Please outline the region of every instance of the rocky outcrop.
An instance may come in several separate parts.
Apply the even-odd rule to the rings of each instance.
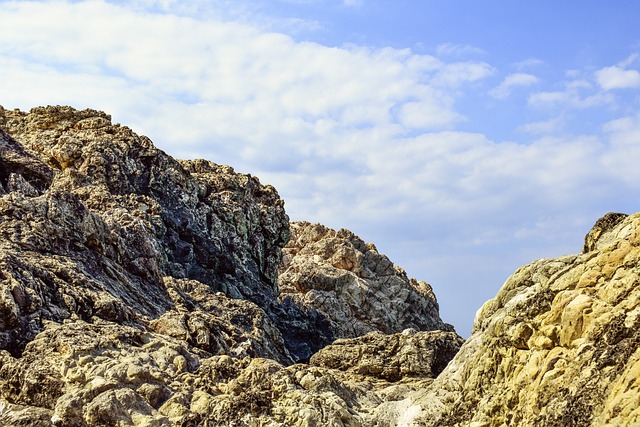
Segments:
[[[209,294],[220,292],[233,298],[251,301],[267,313],[273,322],[282,322],[281,310],[274,310],[270,303],[275,300],[277,272],[282,247],[288,239],[288,220],[281,200],[273,187],[262,186],[255,177],[235,173],[231,168],[200,160],[178,162],[154,147],[147,138],[138,136],[126,127],[111,124],[109,116],[92,110],[77,111],[67,107],[34,108],[30,113],[1,110],[0,125],[8,132],[0,135],[2,151],[2,187],[6,195],[0,200],[1,280],[6,291],[0,309],[5,314],[0,336],[0,346],[15,355],[40,331],[44,320],[60,321],[75,316],[86,321],[95,317],[116,322],[136,322],[160,317],[178,309],[163,278],[190,279],[203,284]],[[285,349],[279,349],[278,360],[289,361],[291,357]],[[189,310],[200,304],[184,298]]]
[[[91,110],[78,111],[68,107],[36,108],[27,113],[0,109],[0,425],[82,426],[303,425],[384,425],[399,397],[431,381],[458,349],[462,340],[453,332],[416,332],[451,327],[441,322],[433,293],[426,283],[416,282],[352,233],[342,229],[332,241],[324,239],[333,232],[319,225],[306,227],[323,231],[323,238],[301,248],[301,223],[291,226],[296,237],[286,253],[286,267],[279,267],[290,232],[284,204],[273,187],[263,185],[256,178],[204,160],[177,161],[126,127],[112,124],[109,115]],[[304,282],[313,268],[307,257],[318,258],[318,284],[327,287],[333,274],[337,277],[330,305],[318,305],[296,286]],[[351,341],[337,341],[314,359],[315,365],[297,364],[340,337],[349,337]],[[346,346],[357,350],[357,363],[337,360]],[[353,266],[325,263],[336,256],[357,261]],[[373,367],[388,364],[392,367],[383,370]],[[382,347],[398,351],[379,353]],[[370,304],[366,312],[358,304]]]
[[[99,320],[91,323],[78,320],[61,323],[46,322],[43,332],[27,345],[21,358],[14,358],[6,352],[0,352],[0,382],[0,421],[1,425],[83,426],[126,426],[130,425],[159,426],[224,425],[245,426],[254,425],[277,426],[303,425],[352,426],[384,425],[386,412],[385,401],[413,389],[410,384],[395,384],[349,372],[299,364],[286,367],[273,360],[262,358],[198,355],[184,340]],[[413,378],[430,378],[415,371]],[[422,341],[417,334],[413,337],[416,342]]]
[[[177,161],[154,147],[148,139],[112,122],[107,114],[91,110],[78,111],[67,107],[47,107],[25,112],[0,110],[0,425],[15,426],[420,426],[570,426],[631,425],[640,424],[640,215],[607,214],[594,225],[580,254],[539,260],[518,270],[477,314],[472,336],[464,343],[439,317],[437,303],[429,284],[411,279],[375,248],[347,230],[336,231],[317,224],[289,222],[276,190],[253,177],[204,160]]]
[[[496,297],[486,303],[477,314],[472,335],[456,356],[429,388],[414,394],[409,400],[423,409],[415,419],[416,425],[460,425],[491,426],[495,425],[566,426],[638,425],[640,417],[640,215],[608,214],[597,222],[586,238],[585,250],[581,254],[537,261],[516,271],[506,282]]]
[[[430,285],[425,282],[408,278],[404,270],[396,266],[385,256],[379,253],[373,244],[365,242],[353,233],[344,229],[336,231],[321,225],[304,222],[291,223],[291,238],[284,249],[283,261],[280,266],[279,285],[282,299],[290,298],[300,305],[313,308],[324,315],[329,321],[332,335],[337,338],[357,337],[373,331],[392,333],[409,328],[421,331],[434,330],[453,330],[452,325],[445,324],[439,317],[437,300]]]

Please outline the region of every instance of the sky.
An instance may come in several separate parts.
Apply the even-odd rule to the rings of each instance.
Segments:
[[[74,1],[0,1],[0,106],[25,110],[40,105],[66,105],[107,111],[115,121],[151,138],[157,146],[176,158],[204,158],[256,176],[278,189],[291,220],[305,220],[354,231],[414,277],[432,284],[440,304],[441,316],[463,336],[469,336],[475,314],[516,269],[536,259],[580,252],[587,231],[605,212],[640,212],[640,2],[633,0],[600,1],[500,0],[346,0]]]

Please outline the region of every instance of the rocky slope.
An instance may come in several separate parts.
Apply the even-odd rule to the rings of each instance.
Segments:
[[[436,299],[427,283],[414,281],[373,248],[346,230],[336,231],[305,223],[293,224],[291,241],[280,261],[291,232],[283,203],[273,187],[262,185],[256,178],[204,160],[176,161],[127,128],[112,124],[109,115],[91,110],[78,111],[67,107],[36,108],[28,112],[0,109],[0,425],[82,426],[87,425],[393,425],[393,420],[404,415],[394,401],[432,381],[457,351],[463,341],[438,316]],[[305,360],[322,348],[307,364],[293,364]]]
[[[608,214],[599,220],[586,237],[584,250],[581,254],[552,259],[543,259],[521,268],[510,277],[497,295],[480,309],[476,317],[473,333],[457,355],[431,386],[412,395],[408,400],[422,409],[414,419],[416,425],[436,426],[449,425],[489,426],[499,425],[562,426],[611,426],[640,425],[640,213],[632,215]]]
[[[518,270],[478,312],[472,336],[465,343],[439,318],[436,299],[428,284],[411,279],[376,249],[350,232],[302,222],[289,224],[282,201],[273,187],[262,185],[256,178],[204,160],[176,161],[124,126],[114,125],[105,113],[61,107],[36,108],[27,113],[0,109],[0,426],[21,426],[589,426],[640,425],[640,215],[607,214],[590,229],[581,254],[538,260]]]

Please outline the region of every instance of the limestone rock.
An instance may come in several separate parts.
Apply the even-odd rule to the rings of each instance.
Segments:
[[[429,284],[408,278],[404,270],[396,266],[385,256],[379,253],[373,244],[367,243],[351,232],[344,229],[336,231],[318,224],[311,224],[307,222],[296,222],[291,224],[291,238],[284,249],[283,261],[280,266],[279,285],[282,299],[291,298],[300,305],[315,309],[329,320],[332,336],[336,338],[348,338],[357,337],[373,331],[378,331],[389,334],[412,328],[419,331],[432,330],[454,330],[451,326],[443,322],[439,317],[437,300]]]
[[[416,393],[408,400],[422,408],[415,416],[416,425],[456,425],[491,426],[495,425],[562,426],[636,425],[640,423],[640,285],[640,212],[631,216],[609,215],[598,221],[587,237],[586,251],[581,254],[537,261],[516,271],[506,282],[495,298],[487,302],[477,314],[473,334],[453,360],[429,388]]]

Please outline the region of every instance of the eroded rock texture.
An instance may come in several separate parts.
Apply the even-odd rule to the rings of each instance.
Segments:
[[[497,295],[478,311],[472,337],[464,343],[439,317],[437,303],[429,284],[411,279],[376,249],[347,230],[335,231],[317,224],[289,222],[277,192],[256,178],[204,160],[177,161],[154,147],[148,139],[112,122],[106,113],[62,107],[35,108],[28,113],[0,109],[0,426],[328,426],[587,426],[640,425],[640,215],[608,214],[595,223],[580,254],[536,261],[514,272]]]
[[[373,332],[361,337],[348,339],[341,339],[322,349],[311,357],[310,364],[352,373],[370,376],[394,382],[402,379],[415,378],[432,378],[437,376],[458,351],[463,342],[462,338],[453,332],[436,331],[418,332],[412,329],[408,329],[403,332],[389,335],[378,332]]]
[[[28,344],[21,358],[14,358],[6,352],[0,352],[0,424],[17,425],[21,421],[35,425],[113,426],[145,425],[165,426],[218,425],[249,426],[255,425],[274,426],[310,425],[345,426],[388,425],[388,414],[396,406],[387,406],[416,388],[430,382],[437,357],[450,359],[457,350],[459,337],[450,332],[420,332],[410,337],[378,334],[379,346],[391,340],[412,339],[405,353],[417,348],[427,350],[424,355],[410,355],[419,364],[401,374],[413,381],[386,381],[383,375],[370,369],[350,370],[332,369],[321,361],[314,366],[299,364],[286,367],[272,359],[207,354],[198,351],[182,339],[99,320],[89,323],[79,320],[59,323],[45,322],[44,331]],[[363,360],[368,358],[376,363],[392,362],[380,358],[369,337],[361,344],[354,342]],[[450,339],[454,344],[448,351],[432,350],[429,344],[441,338]],[[396,356],[396,361],[405,358],[407,354]]]
[[[328,319],[332,335],[337,338],[357,337],[373,331],[391,333],[410,328],[418,330],[454,330],[451,326],[443,323],[439,316],[436,298],[429,283],[408,278],[404,270],[394,265],[385,255],[379,254],[373,244],[367,243],[351,232],[344,229],[336,231],[321,225],[304,222],[291,223],[291,239],[285,247],[283,261],[280,266],[280,284],[281,298],[291,298],[299,305],[314,308]]]
[[[487,302],[478,313],[472,335],[454,359],[430,387],[413,396],[410,400],[423,409],[414,420],[416,424],[433,426],[452,425],[495,426],[499,425],[566,426],[639,425],[640,418],[640,215],[607,214],[588,232],[584,253],[553,259],[542,259],[520,269],[509,278],[495,298]]]
[[[386,258],[345,230],[335,240],[299,250],[281,271],[297,284],[281,279],[286,292],[279,296],[278,269],[290,232],[284,204],[273,187],[262,185],[256,178],[204,160],[177,161],[125,127],[112,124],[109,115],[91,110],[78,111],[68,107],[36,108],[28,112],[0,110],[0,425],[59,426],[304,426],[389,425],[401,412],[395,402],[432,380],[459,348],[462,340],[438,317],[436,300],[427,284],[410,280]],[[299,289],[288,291],[303,282],[314,266],[303,255],[316,259],[318,255],[318,277],[337,277],[330,305],[317,304]],[[352,341],[337,341],[314,359],[315,365],[297,364],[340,337],[349,337]],[[357,350],[358,359],[339,362],[344,347]],[[336,264],[328,274],[327,260],[353,258],[356,265]],[[295,236],[302,235],[299,224],[292,226]],[[416,332],[443,328],[450,332]],[[301,242],[296,236],[292,249]]]

